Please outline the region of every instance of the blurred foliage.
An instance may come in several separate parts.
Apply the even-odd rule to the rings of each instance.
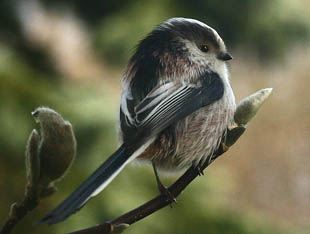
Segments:
[[[253,55],[258,55],[262,61],[264,60],[268,62],[283,55],[287,48],[302,41],[305,43],[310,34],[309,27],[310,17],[306,15],[306,12],[300,12],[300,8],[296,9],[291,2],[292,7],[288,8],[286,2],[279,0],[273,1],[263,0],[259,1],[251,0],[244,0],[223,2],[215,0],[199,0],[194,2],[183,0],[172,0],[168,1],[161,0],[157,1],[135,1],[130,5],[116,9],[102,18],[102,23],[98,25],[95,36],[96,42],[96,47],[100,49],[104,55],[108,56],[109,60],[115,63],[125,63],[131,53],[132,45],[142,38],[157,24],[171,17],[171,15],[198,19],[208,24],[216,29],[224,39],[229,48],[234,47],[243,47],[252,51]]]
[[[91,51],[102,66],[103,79],[95,79],[83,73],[85,63],[72,68],[83,76],[77,79],[59,68],[59,61],[65,62],[50,52],[50,44],[39,45],[28,38],[18,8],[21,1],[2,0],[0,4],[0,120],[2,124],[0,134],[0,221],[5,219],[11,203],[21,199],[25,182],[24,151],[28,136],[33,128],[38,128],[29,113],[40,105],[46,105],[58,111],[73,124],[78,142],[78,155],[70,173],[59,185],[59,191],[52,197],[45,201],[16,228],[15,233],[64,233],[87,227],[117,216],[151,198],[157,193],[151,167],[128,167],[102,194],[88,204],[78,213],[69,218],[65,223],[49,227],[42,225],[34,227],[31,224],[61,201],[113,151],[117,148],[116,126],[119,97],[118,83],[122,72],[109,73],[110,68],[105,65],[111,63],[118,66],[123,66],[129,57],[135,44],[147,34],[154,26],[171,17],[181,16],[199,19],[217,29],[227,43],[228,47],[245,53],[250,57],[259,56],[262,61],[279,60],[283,55],[287,55],[294,46],[309,42],[309,4],[307,0],[291,1],[281,0],[269,1],[239,0],[226,2],[213,0],[206,1],[164,0],[93,1],[71,0],[40,1],[47,10],[62,14],[73,12],[77,21],[86,29]],[[231,204],[238,201],[228,199],[234,191],[237,182],[218,162],[208,170],[207,176],[199,178],[189,187],[179,199],[179,203],[172,209],[166,208],[130,227],[126,233],[219,233],[223,234],[306,233],[287,224],[279,225],[245,204],[235,207]],[[66,51],[73,59],[85,55]],[[253,77],[251,67],[243,76]],[[164,179],[167,184],[173,182],[175,178]],[[257,84],[260,77],[256,76],[252,83]],[[55,28],[46,28],[56,34]],[[71,40],[66,46],[72,45]],[[56,19],[50,18],[51,23]],[[249,155],[256,152],[249,151]],[[260,128],[255,129],[258,133]]]
[[[269,1],[265,0],[258,1],[252,0],[239,0],[224,2],[213,0],[199,0],[194,3],[184,0],[158,0],[144,1],[140,0],[114,1],[102,1],[98,0],[90,1],[59,0],[53,1],[41,0],[47,7],[58,10],[64,8],[73,10],[87,26],[95,43],[94,47],[107,61],[116,65],[124,65],[132,52],[134,45],[146,35],[154,26],[171,17],[180,16],[198,19],[208,24],[216,29],[224,39],[229,48],[238,47],[251,50],[254,55],[258,55],[262,61],[270,61],[284,55],[287,49],[301,42],[305,43],[309,42],[310,31],[309,27],[310,17],[307,13],[308,3],[303,0],[290,1],[282,0]],[[0,32],[6,34],[8,41],[26,54],[32,53],[31,62],[39,66],[46,68],[44,53],[28,47],[24,42],[20,27],[14,15],[14,1],[4,1],[0,10],[1,24]]]

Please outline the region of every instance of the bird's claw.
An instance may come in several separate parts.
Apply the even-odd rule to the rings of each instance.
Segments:
[[[159,184],[158,187],[159,190],[162,195],[165,196],[170,203],[171,208],[172,208],[172,204],[174,203],[177,204],[177,200],[176,199],[166,186],[165,186],[161,184]]]

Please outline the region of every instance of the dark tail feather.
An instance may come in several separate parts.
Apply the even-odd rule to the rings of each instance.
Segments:
[[[37,224],[42,223],[54,224],[64,220],[69,216],[77,211],[83,207],[90,198],[96,195],[104,189],[125,166],[129,160],[132,154],[127,152],[125,146],[123,145],[111,156],[85,181],[65,200],[53,210],[44,217],[37,222]]]

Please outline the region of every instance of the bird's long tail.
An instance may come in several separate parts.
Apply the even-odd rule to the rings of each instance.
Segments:
[[[57,223],[63,220],[83,207],[89,199],[101,192],[120,172],[125,166],[129,162],[136,157],[134,152],[129,152],[123,144],[115,153],[111,156],[86,180],[66,199],[53,210],[44,217],[36,223],[45,223],[52,224]]]

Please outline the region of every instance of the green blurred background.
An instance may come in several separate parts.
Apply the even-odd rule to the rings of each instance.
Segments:
[[[20,1],[0,0],[0,7],[0,179],[0,222],[5,221],[11,203],[22,199],[25,185],[24,148],[31,130],[38,127],[29,113],[38,106],[44,105],[55,109],[73,124],[78,142],[78,154],[72,169],[65,179],[58,184],[59,191],[53,196],[42,201],[40,206],[19,223],[13,233],[63,233],[85,228],[115,217],[148,200],[158,194],[151,166],[128,166],[104,192],[90,202],[79,212],[64,222],[53,226],[41,225],[33,227],[32,223],[53,208],[61,201],[107,157],[117,148],[116,124],[120,95],[120,80],[126,64],[137,41],[143,38],[154,26],[171,17],[180,16],[198,19],[215,28],[223,38],[234,57],[230,65],[232,85],[238,100],[262,88],[274,87],[273,93],[236,145],[207,169],[205,176],[197,178],[178,199],[179,203],[172,208],[167,207],[130,227],[125,233],[236,234],[289,234],[309,233],[310,223],[310,104],[310,2],[306,0],[241,0],[229,1],[205,0],[190,1],[186,0],[150,0],[105,1],[63,0],[45,1],[28,0]],[[178,177],[169,177],[162,180],[168,185]]]

